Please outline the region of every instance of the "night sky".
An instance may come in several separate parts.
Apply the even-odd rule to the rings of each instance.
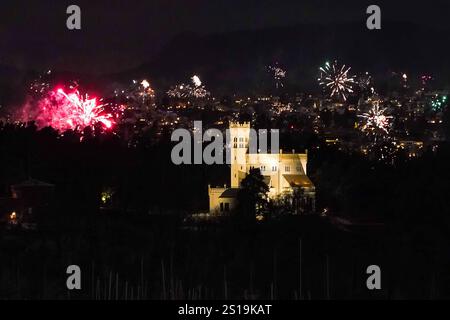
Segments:
[[[292,0],[271,1],[267,0],[145,0],[103,0],[93,1],[79,0],[73,1],[39,0],[28,1],[18,0],[2,0],[0,6],[0,65],[12,66],[23,69],[52,68],[59,71],[72,71],[96,73],[109,73],[130,69],[148,61],[168,42],[175,36],[181,33],[195,32],[201,35],[215,33],[276,27],[300,24],[360,22],[365,25],[365,10],[369,4],[377,3],[381,7],[383,21],[405,21],[440,29],[449,29],[448,8],[448,0],[426,1],[383,1],[349,0],[345,1],[327,0],[312,0],[308,1]],[[70,31],[66,29],[66,7],[71,4],[80,5],[82,12],[82,31]]]

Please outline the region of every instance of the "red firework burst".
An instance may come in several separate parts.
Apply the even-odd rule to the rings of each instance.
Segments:
[[[114,124],[113,115],[105,112],[103,104],[99,103],[97,98],[86,95],[82,96],[77,89],[67,94],[61,87],[48,93],[46,97],[39,101],[38,106],[39,111],[35,119],[40,126],[50,126],[61,131],[82,129],[93,126],[100,123],[104,129],[110,130]]]

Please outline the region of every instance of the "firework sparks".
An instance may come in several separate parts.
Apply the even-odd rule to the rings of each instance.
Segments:
[[[87,127],[92,127],[99,124],[105,129],[111,129],[114,124],[112,115],[104,112],[104,105],[98,103],[97,98],[90,98],[87,94],[83,96],[75,89],[67,94],[62,88],[54,90],[49,90],[42,98],[35,102],[24,107],[22,111],[22,119],[35,121],[38,127],[43,127],[50,126],[60,131],[73,130],[82,130]]]
[[[372,78],[371,76],[367,71],[359,76],[357,81],[361,92],[367,92],[369,91],[373,93],[374,91],[374,89],[372,85]]]
[[[155,93],[153,89],[151,88],[150,83],[146,80],[144,79],[140,84],[140,88],[138,88],[138,94],[142,99],[144,103],[148,100],[151,99],[152,99],[155,97]]]
[[[203,84],[202,83],[200,79],[197,75],[194,75],[191,79],[195,87],[199,87]]]
[[[167,93],[168,96],[174,98],[182,98],[182,99],[194,97],[195,98],[205,98],[210,96],[210,92],[206,90],[200,78],[196,75],[191,78],[192,84],[180,84],[170,89]]]
[[[53,71],[49,70],[43,74],[39,75],[38,79],[33,80],[29,87],[30,91],[33,96],[41,96],[47,93],[50,88],[50,84],[49,79],[51,75],[52,72]]]
[[[275,80],[275,85],[277,89],[284,86],[284,84],[283,82],[286,76],[287,72],[278,66],[276,65],[274,66],[269,66],[268,68],[271,73],[272,71],[274,82]]]
[[[116,90],[115,93],[116,97],[120,96],[125,97],[126,100],[137,101],[141,100],[144,104],[148,100],[150,100],[155,97],[155,93],[150,84],[148,80],[145,79],[140,82],[133,80],[131,85],[128,89],[124,90]]]
[[[352,87],[355,82],[354,77],[349,75],[350,67],[346,67],[345,65],[340,66],[336,61],[331,64],[327,61],[324,66],[320,68],[320,76],[318,80],[320,85],[325,89],[330,92],[330,97],[337,97],[341,98],[345,101],[350,93],[354,93]]]
[[[95,125],[97,123],[102,123],[106,129],[112,128],[113,124],[111,114],[104,114],[103,104],[97,104],[97,98],[91,98],[86,94],[83,98],[78,91],[67,94],[60,88],[57,93],[65,97],[68,103],[61,105],[67,115],[64,120],[73,128],[80,127],[86,127]]]
[[[144,89],[146,89],[150,87],[150,83],[146,80],[145,79],[141,82],[141,86],[142,85]]]
[[[393,163],[396,156],[396,145],[395,138],[389,134],[391,129],[393,116],[387,115],[387,109],[380,107],[379,100],[374,100],[371,107],[366,113],[359,114],[358,117],[362,119],[361,131],[367,134],[362,152],[370,158],[389,164]]]
[[[183,84],[179,85],[178,85],[170,89],[167,93],[168,96],[174,98],[184,98],[188,97],[188,92],[190,91],[185,89],[186,86]]]
[[[145,113],[149,111],[154,105],[155,92],[151,86],[150,82],[145,79],[141,81],[133,80],[130,86],[126,88],[120,89],[116,89],[114,92],[116,100],[112,108],[116,110],[118,115],[123,116],[125,111],[127,111],[128,115],[135,114],[132,116],[138,119],[143,117]]]
[[[420,78],[421,83],[423,87],[425,87],[429,85],[429,84],[433,79],[434,78],[430,75],[422,75]]]
[[[432,110],[436,112],[442,111],[444,109],[448,102],[448,99],[446,95],[441,95],[443,96],[438,95],[435,95],[432,99],[430,103]]]
[[[382,108],[379,106],[379,102],[374,102],[373,106],[369,111],[357,116],[365,120],[361,130],[370,133],[372,133],[378,130],[386,134],[388,133],[391,125],[391,121],[393,117],[385,114],[386,112],[386,108]]]

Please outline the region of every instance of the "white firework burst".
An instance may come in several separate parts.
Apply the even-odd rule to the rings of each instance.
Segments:
[[[388,134],[391,126],[391,122],[394,116],[386,115],[386,108],[379,107],[379,101],[374,102],[372,107],[369,111],[357,116],[363,119],[364,123],[362,126],[362,131],[369,133],[373,133],[378,130],[386,134]]]
[[[355,84],[355,80],[354,76],[349,75],[350,67],[346,67],[345,65],[340,66],[336,61],[331,64],[327,61],[324,66],[320,68],[320,75],[318,80],[320,85],[330,93],[330,97],[336,97],[341,98],[345,101],[350,93],[353,93],[353,85]]]
[[[191,79],[192,81],[195,86],[195,87],[199,87],[203,84],[202,83],[200,79],[197,75],[194,75]]]

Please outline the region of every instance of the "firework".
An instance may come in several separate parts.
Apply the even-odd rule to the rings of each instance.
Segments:
[[[327,61],[324,66],[320,68],[320,75],[318,80],[320,85],[330,93],[330,97],[337,97],[342,99],[345,101],[347,98],[348,94],[353,93],[353,89],[352,87],[355,83],[354,77],[349,75],[349,72],[351,68],[344,65],[340,66],[336,61],[331,64]]]
[[[210,92],[206,90],[200,79],[196,74],[191,79],[192,84],[180,84],[170,89],[167,93],[168,96],[174,98],[179,98],[183,99],[188,98],[205,98],[210,96]]]
[[[270,66],[268,67],[269,71],[273,74],[273,78],[275,82],[275,85],[277,89],[284,86],[284,84],[283,82],[286,76],[286,71],[276,65],[274,66]]]
[[[180,84],[170,89],[167,93],[168,96],[174,98],[187,98],[189,90],[185,90],[186,86],[185,84]]]
[[[203,84],[202,83],[200,79],[197,75],[194,75],[191,79],[195,87],[199,87]]]
[[[60,88],[57,93],[65,97],[68,103],[59,106],[63,108],[67,116],[60,120],[62,120],[69,124],[72,128],[93,126],[98,123],[102,123],[105,128],[110,129],[113,124],[111,114],[105,114],[103,109],[104,105],[97,103],[97,98],[91,98],[86,94],[83,98],[78,91],[67,94]]]
[[[273,114],[278,116],[284,113],[292,113],[294,110],[291,104],[289,103],[285,104],[280,102],[277,102],[272,105],[272,110]]]
[[[140,82],[133,80],[131,85],[127,90],[123,90],[121,93],[125,96],[127,101],[134,102],[139,101],[143,103],[145,103],[149,101],[155,97],[155,93],[150,84],[146,79],[145,79]]]
[[[114,91],[115,97],[115,102],[109,107],[113,110],[115,115],[123,121],[134,123],[143,119],[147,119],[154,106],[155,91],[153,89],[149,81],[145,79],[141,81],[133,80],[130,86],[122,89],[117,89]]]
[[[403,87],[404,88],[408,88],[408,75],[405,73],[404,72],[401,76],[401,84]]]
[[[50,88],[50,83],[49,79],[51,75],[52,71],[48,69],[48,71],[42,74],[36,79],[32,81],[29,87],[30,92],[32,96],[37,97],[39,97],[47,93]]]
[[[393,117],[385,114],[386,112],[386,108],[381,108],[378,101],[375,101],[371,109],[366,113],[357,116],[363,119],[364,123],[362,126],[362,131],[369,133],[375,133],[379,131],[388,135],[391,124],[391,121]]]
[[[380,139],[382,140],[373,141],[362,147],[362,152],[366,155],[371,159],[387,164],[394,164],[395,160],[398,155],[398,148],[396,142],[392,139]]]
[[[441,95],[435,95],[431,100],[430,104],[432,110],[438,112],[443,110],[447,104],[448,102],[448,97],[445,95],[439,96]]]
[[[112,115],[104,112],[104,105],[98,103],[97,98],[90,98],[87,94],[83,96],[75,89],[68,93],[61,88],[49,91],[40,99],[36,102],[25,106],[22,111],[22,119],[31,120],[35,121],[39,127],[43,127],[50,126],[60,131],[71,130],[82,130],[87,127],[93,127],[99,124],[105,129],[111,129],[114,124]]]
[[[365,92],[369,90],[373,91],[372,82],[372,78],[371,76],[367,71],[359,76],[357,81],[360,89],[363,92]]]
[[[397,150],[396,146],[395,137],[389,134],[391,129],[393,116],[387,115],[387,109],[380,107],[379,100],[374,100],[371,107],[366,113],[359,114],[358,117],[362,119],[361,131],[365,133],[365,138],[362,144],[362,150],[365,155],[372,159],[389,164],[393,164],[395,159]]]
[[[422,75],[420,78],[420,79],[422,86],[422,90],[423,90],[429,86],[429,84],[433,79],[434,78],[430,75]]]
[[[150,83],[146,80],[145,79],[139,84],[141,85],[137,88],[138,94],[144,102],[145,100],[151,99],[155,97],[155,93],[153,89],[151,88]]]

